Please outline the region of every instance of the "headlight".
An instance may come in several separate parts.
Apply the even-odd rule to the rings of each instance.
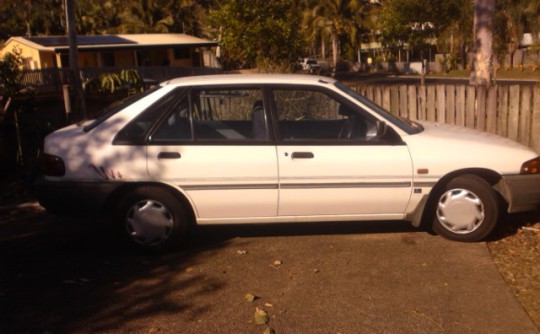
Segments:
[[[65,166],[63,161],[60,157],[50,154],[42,153],[39,158],[39,163],[41,172],[45,175],[50,176],[63,176],[65,173]]]
[[[520,174],[539,174],[540,172],[540,157],[537,157],[537,158],[529,160],[522,164],[520,172]]]

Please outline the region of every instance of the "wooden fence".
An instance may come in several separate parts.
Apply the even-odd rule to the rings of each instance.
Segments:
[[[502,84],[494,85],[487,89],[482,86],[474,86],[463,84],[428,84],[424,85],[400,84],[378,84],[376,85],[353,85],[352,88],[394,114],[416,120],[422,120],[459,125],[504,136],[528,146],[540,153],[540,86],[536,84],[516,84],[506,85]]]

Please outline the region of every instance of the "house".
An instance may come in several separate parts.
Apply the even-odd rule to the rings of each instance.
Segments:
[[[185,67],[220,67],[210,51],[210,48],[218,46],[217,42],[210,41],[184,34],[120,34],[116,35],[77,36],[79,68],[96,68],[117,67],[126,68],[156,66]],[[67,36],[19,36],[8,39],[0,53],[1,58],[7,52],[11,52],[16,49],[20,50],[24,63],[23,68],[29,70],[57,68],[69,68],[69,43]]]

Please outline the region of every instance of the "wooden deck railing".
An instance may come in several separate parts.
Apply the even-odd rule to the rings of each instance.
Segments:
[[[80,69],[80,76],[83,81],[87,81],[96,78],[102,73],[115,72],[119,73],[120,71],[125,69],[138,71],[141,77],[146,80],[152,80],[159,82],[178,77],[197,75],[222,73],[221,69],[209,68],[198,68],[168,67],[165,66],[161,67],[148,67],[126,68],[111,67],[105,68],[84,68]],[[25,87],[32,87],[39,91],[61,91],[62,85],[71,83],[73,79],[70,69],[42,69],[40,70],[24,70],[22,82]]]

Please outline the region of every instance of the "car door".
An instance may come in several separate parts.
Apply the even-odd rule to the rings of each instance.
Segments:
[[[384,135],[378,132],[377,119],[364,110],[334,93],[321,88],[289,87],[272,87],[271,93],[277,126],[277,153],[278,157],[280,194],[279,199],[279,216],[316,216],[325,215],[348,216],[368,216],[374,218],[402,218],[410,198],[412,186],[412,163],[408,149],[396,132],[389,128]]]
[[[173,103],[166,114],[150,136],[147,152],[148,173],[154,179],[174,184],[183,190],[193,204],[199,223],[215,219],[253,217],[275,217],[277,213],[278,190],[276,149],[273,139],[269,134],[265,109],[261,89],[256,87],[229,87],[221,87],[193,89]]]

